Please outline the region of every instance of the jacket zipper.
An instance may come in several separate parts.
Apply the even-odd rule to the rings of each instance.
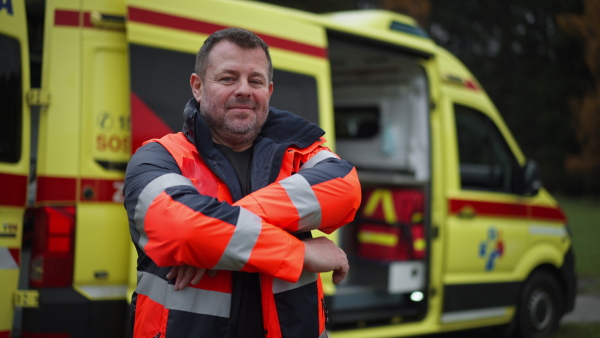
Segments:
[[[322,304],[322,309],[325,320],[325,323],[329,323],[328,311],[326,306],[324,298],[321,298]]]

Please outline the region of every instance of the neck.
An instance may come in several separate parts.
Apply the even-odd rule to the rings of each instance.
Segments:
[[[227,141],[224,140],[217,135],[213,133],[213,142],[230,148],[231,149],[236,152],[240,152],[249,149],[252,145],[253,143],[253,139],[248,142],[247,140],[236,140],[231,138]]]

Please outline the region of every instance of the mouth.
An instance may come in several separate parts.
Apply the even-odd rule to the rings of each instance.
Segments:
[[[251,100],[238,98],[239,99],[230,100],[232,101],[226,103],[226,108],[231,111],[252,111],[254,110],[256,105]]]
[[[246,105],[232,105],[234,106],[229,106],[228,109],[233,110],[252,110],[253,108],[253,107]]]

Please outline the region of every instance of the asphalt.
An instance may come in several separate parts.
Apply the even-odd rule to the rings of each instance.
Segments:
[[[573,311],[565,315],[560,323],[600,323],[600,294],[578,294],[576,298],[575,307]]]

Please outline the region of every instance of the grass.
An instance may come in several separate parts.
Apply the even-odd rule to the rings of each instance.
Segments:
[[[600,337],[600,323],[569,323],[567,324],[562,324],[559,329],[555,336],[557,338],[581,338],[596,337]]]
[[[580,281],[580,292],[596,292],[600,293],[600,245],[598,245],[600,238],[600,201],[594,200],[590,198],[577,198],[558,196],[557,199],[562,207],[567,216],[569,225],[572,233],[573,246],[576,263],[576,271]]]
[[[578,277],[578,293],[587,293],[600,294],[600,250],[598,243],[600,239],[600,202],[591,198],[577,198],[557,196],[557,198],[567,216],[572,235],[573,247],[576,263],[576,270]],[[560,338],[577,338],[600,337],[600,323],[566,323],[561,325],[555,337]]]

